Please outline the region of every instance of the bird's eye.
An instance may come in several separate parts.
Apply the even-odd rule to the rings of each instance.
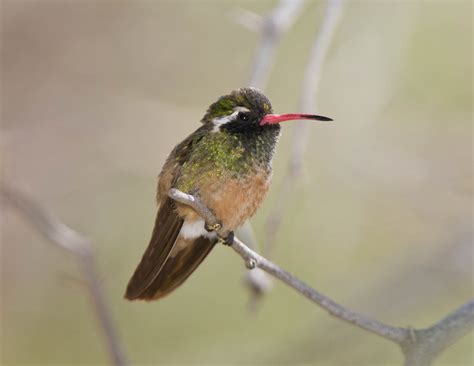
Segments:
[[[238,118],[242,121],[249,121],[250,118],[249,113],[244,112],[240,112],[238,115]]]

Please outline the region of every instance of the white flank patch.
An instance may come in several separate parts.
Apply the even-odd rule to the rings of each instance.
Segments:
[[[210,238],[215,238],[216,234],[212,232],[208,232],[204,227],[204,219],[200,219],[192,222],[184,221],[183,225],[181,229],[180,234],[183,238],[188,239],[194,239],[202,236]]]
[[[218,132],[220,127],[221,126],[234,120],[239,113],[240,112],[249,112],[251,111],[247,108],[240,106],[238,106],[234,108],[234,112],[231,114],[226,116],[214,118],[212,122],[214,125],[212,132]]]

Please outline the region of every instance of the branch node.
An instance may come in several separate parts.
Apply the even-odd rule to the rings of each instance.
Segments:
[[[247,268],[251,270],[255,268],[257,265],[257,261],[255,259],[251,258],[250,258],[246,260],[245,264]]]

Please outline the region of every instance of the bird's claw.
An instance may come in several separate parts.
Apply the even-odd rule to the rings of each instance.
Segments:
[[[205,230],[209,232],[216,232],[222,229],[222,224],[219,222],[217,222],[211,225],[207,223],[205,223]]]
[[[219,235],[219,240],[218,238],[219,243],[230,246],[233,244],[234,240],[234,233],[235,232],[231,231],[225,236],[223,236]],[[215,222],[217,223],[211,224],[205,223],[205,230],[209,232],[215,232],[219,234],[221,234],[222,233],[218,233],[222,228],[222,223],[219,221]]]
[[[229,246],[233,245],[234,239],[234,232],[232,231],[225,237],[220,237],[219,239],[219,243]]]

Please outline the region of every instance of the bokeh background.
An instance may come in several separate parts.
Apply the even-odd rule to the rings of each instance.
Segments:
[[[236,7],[264,15],[276,5],[276,1],[29,1],[1,0],[2,76],[1,116],[2,180],[36,198],[71,226],[94,241],[101,278],[128,358],[134,364],[296,365],[400,365],[402,357],[393,344],[336,320],[281,283],[260,302],[255,313],[248,312],[248,291],[242,284],[243,262],[232,250],[218,246],[194,275],[170,297],[155,303],[127,302],[122,298],[127,281],[147,245],[155,213],[155,178],[171,148],[196,128],[208,105],[220,95],[247,84],[259,36],[235,22]],[[469,299],[473,294],[472,199],[472,5],[471,1],[378,1],[347,1],[323,69],[315,112],[335,118],[334,124],[312,124],[301,178],[290,199],[272,259],[319,290],[355,310],[394,325],[429,326]],[[33,364],[105,364],[109,358],[75,259],[48,243],[16,213],[2,206],[1,245],[1,362],[6,365]],[[304,67],[324,14],[326,2],[310,1],[290,31],[281,40],[266,92],[278,113],[297,110]],[[286,167],[293,125],[285,126],[276,158],[272,191],[252,222],[258,239],[263,240],[265,220],[275,204]],[[473,336],[468,335],[444,352],[435,365],[471,365]]]

